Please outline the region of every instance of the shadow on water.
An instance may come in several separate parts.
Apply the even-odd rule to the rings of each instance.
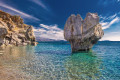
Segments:
[[[101,61],[97,56],[95,52],[91,51],[89,52],[82,52],[72,53],[71,55],[67,60],[65,64],[65,69],[66,67],[67,74],[70,80],[99,80],[101,75],[100,69]]]

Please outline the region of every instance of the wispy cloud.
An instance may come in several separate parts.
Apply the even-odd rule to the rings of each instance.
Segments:
[[[56,25],[50,25],[40,24],[40,28],[35,28],[34,30],[36,37],[46,38],[50,39],[59,40],[64,40],[63,31],[62,29],[58,28],[58,26]]]
[[[120,37],[119,33],[120,35],[119,29],[118,25],[119,26],[120,19],[119,14],[120,16],[120,12],[116,13],[114,15],[108,16],[102,17],[104,16],[100,16],[101,20],[101,22],[99,23],[101,23],[103,27],[102,28],[104,29],[105,33],[102,39],[100,40],[102,41],[106,40],[113,41],[120,41]],[[108,30],[106,29],[110,29],[110,31]],[[106,33],[106,31],[107,31],[107,32]]]
[[[120,0],[99,0],[98,3],[100,5],[107,6],[111,4],[118,3],[120,2]]]
[[[108,32],[110,33],[106,33],[100,41],[108,40],[111,41],[120,41],[120,34],[119,36],[120,32]]]
[[[103,26],[102,29],[108,29],[109,28],[114,24],[120,21],[120,18],[118,17],[113,18],[110,22],[107,22],[101,21],[101,25]],[[112,15],[112,17],[113,17],[113,16]]]
[[[120,2],[120,0],[116,0],[119,2]]]
[[[0,2],[0,7],[2,7],[12,11],[15,12],[15,15],[19,14],[21,16],[25,18],[30,18],[30,19],[33,19],[39,21],[40,19],[36,18],[36,17],[32,16],[17,9],[14,8],[6,4],[3,3],[2,2]],[[16,14],[16,13],[18,13]]]
[[[48,8],[43,4],[41,0],[29,0],[40,6],[46,10],[48,10]]]

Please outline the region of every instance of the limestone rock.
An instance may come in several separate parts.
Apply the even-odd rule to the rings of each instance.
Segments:
[[[4,44],[4,45],[8,46],[6,45],[17,45],[15,46],[22,45],[27,45],[33,43],[35,43],[35,36],[33,30],[33,26],[28,25],[24,24],[23,19],[19,16],[13,16],[5,12],[1,11],[0,12],[0,46]]]
[[[7,26],[4,22],[0,21],[0,46],[4,44],[5,36],[7,35],[8,31],[7,30]]]
[[[89,13],[85,16],[87,17],[83,20],[81,16],[78,14],[77,16],[73,15],[70,16],[66,22],[64,29],[64,38],[68,41],[70,42],[71,46],[73,52],[79,51],[83,51],[90,50],[93,46],[93,45],[97,43],[97,42],[104,34],[103,29],[102,31],[102,27],[99,23],[99,17],[97,13]]]

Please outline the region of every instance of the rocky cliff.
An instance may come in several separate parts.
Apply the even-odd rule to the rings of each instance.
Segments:
[[[85,51],[90,50],[93,46],[93,45],[97,43],[97,42],[104,34],[103,29],[102,31],[102,27],[99,23],[99,17],[97,13],[89,13],[85,16],[87,17],[83,20],[81,16],[78,14],[76,17],[74,14],[70,16],[66,22],[64,29],[64,38],[68,41],[70,42],[71,46],[73,52],[80,51]]]
[[[6,45],[17,45],[15,46],[20,45],[25,45],[29,44],[36,45],[35,38],[33,31],[33,26],[24,24],[23,19],[19,16],[13,16],[5,12],[1,11],[0,12],[0,46],[4,45],[8,46]]]

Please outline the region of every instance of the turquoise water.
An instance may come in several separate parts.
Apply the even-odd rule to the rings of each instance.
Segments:
[[[19,80],[17,79],[24,80],[120,80],[120,42],[99,42],[94,46],[92,50],[88,52],[84,52],[72,53],[71,52],[70,44],[67,42],[38,42],[40,43],[36,46],[24,46],[16,47],[8,47],[4,49],[1,49],[0,60],[0,66],[5,69],[2,69],[0,68],[4,72],[4,76],[6,76],[12,80]],[[11,72],[15,74],[13,75],[8,74],[8,72],[5,73],[6,70]],[[12,78],[10,77],[11,75],[12,77]],[[15,76],[18,75],[20,76]],[[2,73],[1,71],[0,72],[1,73]],[[1,78],[1,74],[0,75]]]

